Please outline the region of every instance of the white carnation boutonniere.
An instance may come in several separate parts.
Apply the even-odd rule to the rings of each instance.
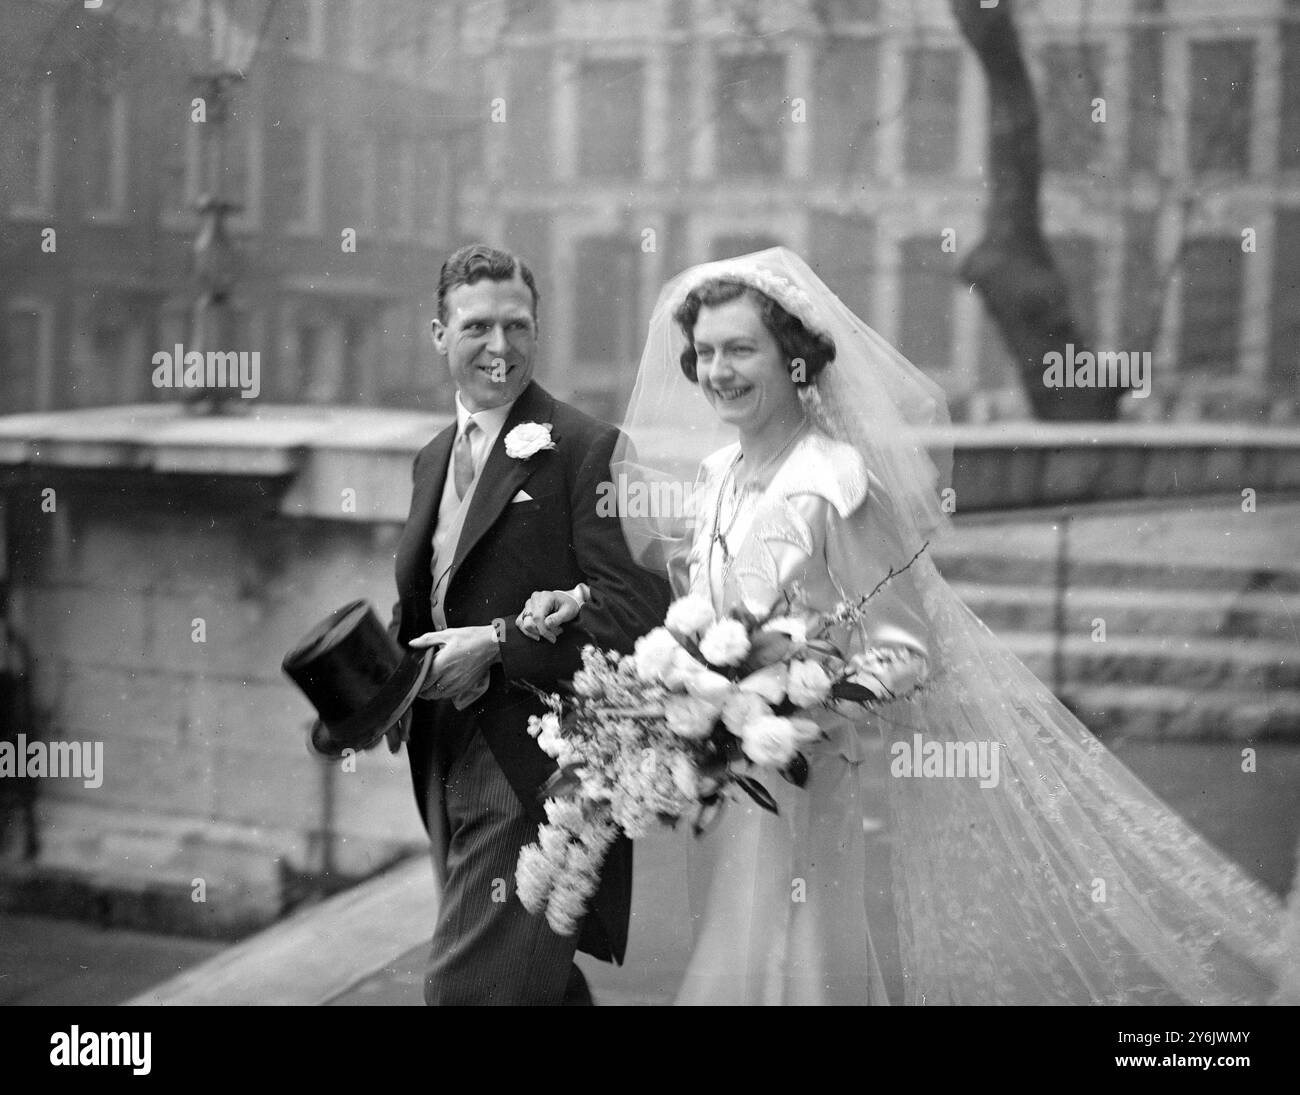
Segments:
[[[528,422],[517,425],[506,435],[504,444],[507,456],[516,459],[527,460],[540,451],[553,450],[557,447],[551,438],[551,424]]]

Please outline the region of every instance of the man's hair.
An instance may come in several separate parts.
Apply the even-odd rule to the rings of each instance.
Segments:
[[[764,326],[774,339],[786,361],[796,388],[811,384],[821,370],[835,358],[836,347],[830,336],[809,330],[801,321],[764,293],[739,281],[725,278],[712,278],[691,290],[672,315],[687,340],[679,360],[682,373],[693,383],[697,382],[697,356],[693,342],[694,330],[701,307],[722,305],[746,296],[755,303]],[[794,361],[802,361],[805,367],[795,380]]]
[[[451,290],[460,285],[471,285],[484,278],[496,281],[511,281],[517,272],[531,292],[534,322],[538,319],[539,297],[532,272],[525,263],[509,252],[478,243],[464,246],[452,254],[442,266],[437,288],[437,313],[439,321],[446,323],[446,297]]]

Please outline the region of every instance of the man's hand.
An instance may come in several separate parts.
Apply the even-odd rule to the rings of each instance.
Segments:
[[[515,621],[519,629],[527,637],[535,640],[543,638],[552,643],[556,641],[564,625],[577,617],[582,606],[580,601],[567,591],[550,590],[534,592]]]
[[[426,633],[410,641],[409,646],[418,649],[441,646],[431,666],[425,683],[420,692],[420,699],[452,698],[477,686],[493,664],[499,660],[500,653],[492,625],[446,629]]]

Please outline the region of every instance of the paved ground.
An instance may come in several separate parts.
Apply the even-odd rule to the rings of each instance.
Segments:
[[[1144,781],[1234,859],[1280,894],[1289,891],[1300,824],[1300,746],[1268,744],[1259,747],[1258,772],[1248,776],[1241,773],[1239,747],[1232,744],[1155,744],[1132,741],[1114,743],[1114,750]],[[119,1002],[223,950],[221,944],[119,930],[105,930],[75,922],[0,915],[0,1004],[111,1004]],[[599,999],[606,1004],[668,1004],[689,945],[679,928],[683,897],[681,839],[670,836],[643,841],[639,846],[631,945],[627,964],[619,969],[583,960]],[[425,950],[424,945],[396,957],[386,969],[335,998],[335,1005],[419,1005]],[[891,937],[892,915],[886,893],[872,894],[870,913],[891,991],[898,991],[898,957],[882,944]],[[869,833],[869,866],[879,878],[888,853],[889,833],[883,826]],[[868,775],[868,795],[880,778],[879,772]]]
[[[1143,781],[1233,859],[1281,895],[1290,891],[1300,830],[1300,745],[1260,745],[1257,772],[1248,776],[1240,772],[1240,746],[1229,743],[1193,744],[1115,742],[1112,749]],[[678,929],[683,891],[681,863],[684,853],[675,837],[640,841],[628,962],[621,969],[582,959],[600,1003],[612,1005],[653,1005],[669,1003],[689,946]],[[398,957],[384,970],[332,1001],[339,1005],[419,1005],[426,948],[421,946]],[[886,893],[870,894],[870,919],[891,996],[901,996],[898,955],[883,944],[892,937],[893,915]],[[879,877],[887,862],[889,833],[883,826],[868,835],[869,875]]]
[[[0,1005],[89,1005],[114,1004],[223,950],[225,944],[124,930],[106,930],[75,921],[0,915]]]

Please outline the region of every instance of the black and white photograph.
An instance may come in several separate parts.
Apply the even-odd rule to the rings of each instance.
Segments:
[[[150,1054],[187,1052],[187,1006],[1085,1006],[1114,1009],[1088,1027],[1028,1016],[1106,1071],[1256,1072],[1272,1008],[1300,1001],[1300,2],[1284,0],[4,0],[0,5],[0,1004],[64,1009],[25,1039],[38,1064],[159,1075]],[[921,1032],[900,1013],[868,1038]]]

